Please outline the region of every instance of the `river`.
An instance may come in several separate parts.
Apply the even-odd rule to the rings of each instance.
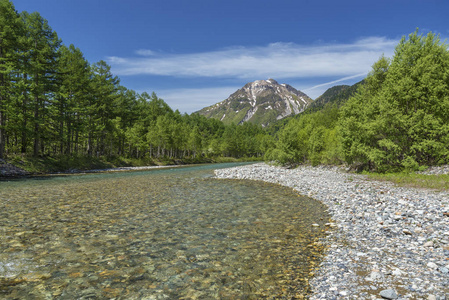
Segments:
[[[318,265],[323,249],[318,240],[324,236],[324,225],[330,218],[321,202],[299,195],[291,189],[263,182],[214,179],[213,169],[235,166],[236,164],[216,164],[140,171],[61,176],[48,176],[0,182],[0,298],[11,299],[269,299],[286,299],[299,298],[307,294],[309,274]]]

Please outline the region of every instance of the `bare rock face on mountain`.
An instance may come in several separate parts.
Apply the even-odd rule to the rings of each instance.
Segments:
[[[250,122],[266,126],[275,121],[291,115],[298,114],[304,111],[307,106],[313,101],[305,94],[286,84],[280,84],[271,78],[267,80],[259,80],[249,83],[234,93],[227,99],[214,105],[201,109],[198,113],[209,118],[215,118],[220,120],[227,124],[234,123],[239,124],[245,122]]]

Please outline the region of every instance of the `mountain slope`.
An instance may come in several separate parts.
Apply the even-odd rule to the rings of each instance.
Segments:
[[[266,126],[275,121],[291,115],[299,114],[305,110],[312,101],[307,95],[286,84],[280,84],[271,78],[267,80],[259,80],[249,83],[234,93],[227,99],[214,105],[201,109],[198,113],[209,118],[215,118],[220,120],[227,124],[234,123],[239,124],[245,122],[250,122]]]
[[[345,85],[340,85],[332,87],[328,89],[320,96],[313,101],[306,109],[301,115],[293,115],[283,119],[270,124],[269,132],[273,134],[278,131],[282,128],[288,123],[290,119],[295,118],[300,118],[302,115],[312,113],[319,111],[323,109],[329,105],[335,105],[336,107],[340,107],[351,97],[355,94],[359,86],[363,84],[364,80],[358,82],[351,86]]]
[[[354,95],[360,85],[363,84],[363,80],[350,86],[348,85],[338,85],[330,88],[325,91],[322,95],[315,99],[315,101],[308,107],[307,111],[314,112],[323,109],[327,103],[332,103],[338,106],[338,107],[345,103],[348,99]]]

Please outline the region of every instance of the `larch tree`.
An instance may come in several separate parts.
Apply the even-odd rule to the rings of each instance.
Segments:
[[[80,50],[72,44],[68,47],[64,46],[60,47],[58,55],[58,87],[56,96],[53,102],[53,117],[56,121],[58,125],[58,132],[59,152],[62,154],[71,154],[78,151],[80,140],[83,130],[87,128],[86,108],[89,96],[90,66]]]
[[[26,34],[25,45],[27,50],[27,65],[29,69],[24,71],[30,76],[29,90],[33,104],[33,108],[34,112],[33,117],[33,153],[35,157],[44,151],[45,146],[44,142],[52,138],[52,133],[50,130],[53,124],[49,124],[47,108],[49,106],[56,89],[55,81],[57,72],[57,52],[61,42],[56,34],[49,25],[47,20],[42,17],[39,13],[35,12],[30,14],[23,12],[22,14],[26,29]]]
[[[13,73],[17,73],[18,69],[18,56],[20,52],[20,35],[22,31],[22,23],[19,15],[15,9],[13,4],[8,0],[0,0],[0,159],[5,157],[5,151],[8,125],[6,122],[7,116],[7,112],[10,108],[11,102],[10,94],[11,96],[12,81]]]

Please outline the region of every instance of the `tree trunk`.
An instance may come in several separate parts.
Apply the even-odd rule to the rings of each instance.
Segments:
[[[92,126],[91,116],[89,116],[89,126],[88,139],[87,152],[89,157],[93,156],[92,155],[92,128],[91,130]]]
[[[39,124],[38,120],[39,116],[39,99],[37,96],[35,99],[34,124],[34,150],[33,154],[36,158],[39,154],[39,140],[40,136],[39,129]]]
[[[59,151],[61,155],[62,154],[64,153],[64,142],[63,138],[64,132],[64,121],[63,114],[64,116],[63,109],[63,105],[61,100],[59,111],[60,109],[60,113],[59,132],[59,139],[60,147]]]
[[[0,159],[4,159],[5,143],[5,136],[4,127],[3,127],[5,122],[4,119],[5,118],[4,111],[4,101],[5,103],[4,95],[7,93],[4,93],[5,86],[4,77],[3,73],[0,73],[0,85],[3,89],[3,91],[0,91]],[[4,57],[3,56],[3,49],[1,45],[2,41],[0,37],[0,58]]]
[[[77,118],[77,125],[75,133],[75,146],[74,148],[75,154],[78,154],[79,148],[78,150],[79,144],[79,130],[80,118],[78,113]]]
[[[22,110],[23,118],[22,126],[21,139],[22,140],[21,145],[21,153],[26,154],[27,150],[28,141],[27,132],[27,107],[28,103],[27,99],[28,95],[26,89],[26,87],[23,92]],[[24,74],[24,78],[25,86],[27,83],[27,74]]]

